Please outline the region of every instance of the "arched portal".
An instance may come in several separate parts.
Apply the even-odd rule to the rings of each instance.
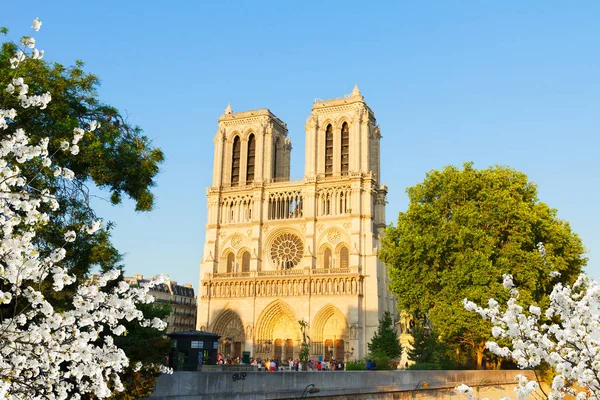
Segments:
[[[246,339],[245,335],[244,326],[241,319],[237,313],[230,309],[225,309],[219,313],[219,314],[211,325],[210,331],[220,335],[218,351],[226,358],[230,358],[241,357],[244,349],[244,344]]]
[[[282,357],[289,358],[297,357],[299,352],[294,343],[299,343],[301,335],[298,319],[289,305],[280,300],[275,300],[264,309],[257,320],[255,334],[255,357],[270,358],[281,360]]]
[[[336,307],[331,304],[326,304],[316,315],[311,324],[311,339],[312,347],[311,352],[315,355],[322,355],[325,360],[330,360],[332,356],[335,360],[345,359],[345,345],[349,340],[347,320],[343,313]]]

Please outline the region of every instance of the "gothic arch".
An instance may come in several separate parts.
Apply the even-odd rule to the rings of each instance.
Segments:
[[[336,245],[335,248],[335,253],[338,254],[340,254],[339,253],[343,247],[345,247],[349,250],[350,247],[349,244],[343,241],[342,241]]]
[[[243,246],[237,251],[236,258],[241,258],[244,253],[245,252],[249,252],[247,253],[251,254],[251,251],[249,247]]]
[[[263,341],[275,339],[274,335],[276,334],[275,329],[281,322],[285,322],[285,324],[293,330],[296,337],[292,339],[300,340],[301,334],[298,320],[292,308],[286,303],[280,300],[275,300],[268,305],[261,313],[256,323],[255,336],[256,340]]]
[[[219,260],[220,267],[218,267],[218,272],[227,272],[227,267],[228,255],[233,254],[235,259],[235,254],[232,248],[226,248],[221,254],[221,256]]]
[[[353,126],[352,125],[352,118],[349,116],[345,114],[344,114],[337,119],[335,126],[336,129],[341,129],[344,122],[348,124],[349,127]]]
[[[240,134],[240,136],[243,141],[247,141],[250,136],[250,135],[254,134],[254,135],[256,139],[256,133],[254,129],[255,128],[249,128],[242,134]]]
[[[244,246],[244,243],[246,243],[248,239],[246,235],[235,232],[225,238],[222,243],[226,244],[227,248],[224,249],[221,254],[225,255],[226,252],[231,251],[236,252],[235,248],[240,246]],[[243,244],[235,245],[234,246],[233,239],[239,236],[241,238],[241,242],[239,242]]]
[[[224,309],[218,315],[211,325],[210,331],[219,334],[223,338],[227,337],[232,338],[234,342],[245,342],[246,339],[244,325],[239,315],[234,311],[230,309]]]
[[[227,138],[227,142],[232,143],[234,142],[235,137],[240,137],[241,140],[241,135],[239,131],[237,130],[235,130],[229,133]]]
[[[335,252],[337,260],[337,267],[340,268],[348,268],[350,265],[350,254],[349,245],[343,242],[337,245]]]
[[[239,254],[240,264],[240,268],[241,272],[249,272],[250,270],[251,254],[249,250],[247,249],[242,249],[242,250]]]
[[[321,245],[317,254],[318,255],[317,260],[317,264],[316,268],[322,269],[325,268],[333,268],[333,259],[334,255],[332,246],[327,243]]]
[[[312,322],[311,327],[311,340],[314,342],[321,342],[325,339],[334,339],[327,337],[328,338],[323,337],[328,334],[335,336],[335,339],[348,340],[348,326],[346,318],[342,312],[336,307],[331,304],[327,304],[317,313]]]
[[[346,243],[346,246],[349,246],[350,238],[345,229],[338,227],[334,226],[327,229],[318,237],[319,246],[323,246],[329,244],[331,245],[332,249],[336,249],[336,253],[338,244]]]
[[[324,134],[326,131],[328,125],[331,125],[333,129],[334,127],[335,129],[335,122],[331,117],[327,117],[324,121],[319,123],[319,130]]]

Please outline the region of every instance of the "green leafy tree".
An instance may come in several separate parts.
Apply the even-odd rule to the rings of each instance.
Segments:
[[[398,336],[395,331],[390,312],[386,311],[383,315],[377,331],[372,338],[368,346],[369,351],[372,355],[377,354],[382,354],[391,359],[395,359],[400,357],[402,353],[402,348]]]
[[[63,244],[63,235],[67,230],[88,225],[98,218],[89,205],[89,184],[108,192],[112,204],[119,204],[124,196],[131,198],[135,203],[135,211],[150,211],[154,204],[154,197],[151,191],[164,156],[160,149],[155,148],[139,127],[131,125],[117,109],[100,101],[96,91],[100,83],[98,77],[83,70],[84,64],[79,60],[71,67],[45,61],[31,59],[19,66],[19,75],[26,78],[30,93],[51,93],[52,100],[46,109],[30,108],[19,114],[19,127],[24,129],[34,141],[44,137],[49,137],[49,151],[58,165],[65,166],[75,173],[75,179],[68,183],[43,170],[26,171],[28,176],[36,176],[36,189],[49,189],[58,196],[60,210],[48,226],[53,228],[40,231],[36,240],[41,252],[46,248],[53,248]],[[121,266],[121,256],[110,242],[110,222],[102,233],[92,236],[79,235],[76,241],[69,246],[69,252],[72,256],[65,262],[71,273],[82,279],[88,278],[92,266],[104,271]],[[15,70],[11,69],[9,60],[16,52],[16,45],[9,41],[2,44],[0,52],[0,101],[6,109],[16,108],[17,96],[8,96],[5,87],[15,76]],[[85,127],[92,121],[99,121],[100,127],[92,134],[86,134],[79,142],[78,149],[60,150],[62,141],[71,143],[75,128]],[[68,299],[56,297],[52,300],[55,306],[66,306]],[[77,157],[72,155],[71,151],[78,151]],[[5,132],[10,133],[12,127]]]
[[[398,300],[398,307],[413,313],[426,314],[444,341],[450,343],[457,349],[467,344],[474,351],[478,367],[482,366],[485,344],[490,337],[491,326],[464,310],[462,300],[467,298],[482,304],[493,298],[506,301],[507,294],[502,285],[502,275],[508,273],[513,275],[520,288],[522,301],[546,305],[554,281],[549,275],[552,269],[560,272],[562,282],[572,282],[586,263],[585,250],[579,237],[572,232],[568,223],[559,219],[556,211],[538,200],[536,185],[530,182],[526,175],[510,168],[497,166],[482,170],[474,169],[472,163],[465,163],[461,169],[452,166],[429,172],[423,182],[407,189],[410,202],[407,212],[399,213],[397,225],[388,227],[383,241],[380,257],[387,265],[391,281],[390,288]],[[541,241],[546,246],[547,258],[539,257],[537,246]]]

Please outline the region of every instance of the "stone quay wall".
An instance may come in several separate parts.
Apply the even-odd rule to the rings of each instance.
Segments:
[[[177,372],[159,377],[154,393],[150,398],[157,400],[189,400],[194,399],[215,400],[219,399],[226,400],[293,399],[300,398],[305,388],[310,384],[319,389],[318,393],[309,394],[307,398],[326,397],[331,400],[346,399],[358,400],[369,399],[385,400],[398,399],[408,400],[416,398],[423,400],[436,399],[464,400],[465,397],[457,394],[453,388],[464,383],[474,388],[476,397],[483,399],[498,400],[503,397],[517,398],[513,389],[517,386],[516,376],[521,373],[531,380],[535,379],[533,371],[505,370],[496,371],[476,370],[436,371],[402,371],[347,371],[325,372],[251,372],[237,371],[209,372]]]

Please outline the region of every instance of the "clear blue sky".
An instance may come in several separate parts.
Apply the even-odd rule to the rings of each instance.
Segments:
[[[3,5],[0,23],[9,27],[14,38],[26,33],[34,17],[43,19],[42,30],[35,36],[48,59],[71,65],[77,58],[86,62],[86,70],[101,77],[100,99],[126,112],[167,155],[155,190],[157,201],[154,212],[137,215],[131,202],[115,208],[100,200],[95,205],[102,216],[115,222],[114,243],[125,254],[127,274],[168,272],[173,279],[198,285],[206,213],[205,190],[211,179],[214,136],[218,118],[229,101],[235,111],[267,107],[287,123],[292,141],[292,178],[302,178],[304,155],[304,124],[315,98],[326,99],[345,96],[357,82],[383,129],[382,178],[389,186],[387,220],[391,223],[408,206],[405,188],[423,180],[427,171],[472,160],[479,169],[496,164],[509,165],[527,174],[539,187],[539,198],[559,211],[559,217],[570,222],[589,250],[588,274],[600,277],[600,129],[600,2],[516,1],[417,1],[409,2],[321,1],[316,2],[80,1],[13,1]]]

